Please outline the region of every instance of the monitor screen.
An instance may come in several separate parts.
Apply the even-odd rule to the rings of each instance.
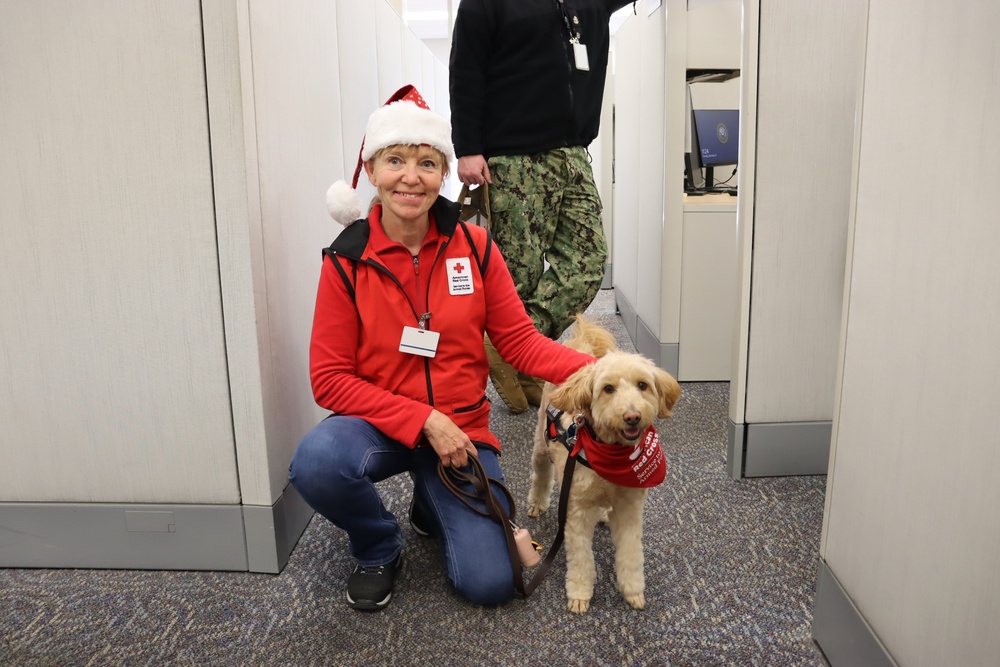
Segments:
[[[736,165],[738,161],[739,129],[739,110],[726,110],[694,109],[693,114],[694,129],[700,154],[701,166],[705,167],[723,165]]]

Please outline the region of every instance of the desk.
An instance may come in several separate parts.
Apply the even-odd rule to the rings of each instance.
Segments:
[[[677,379],[683,381],[730,381],[738,297],[738,263],[737,196],[713,193],[699,196],[684,196],[682,257]]]

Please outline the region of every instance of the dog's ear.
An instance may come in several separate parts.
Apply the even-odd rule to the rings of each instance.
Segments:
[[[681,389],[675,378],[665,371],[657,367],[654,372],[656,388],[659,398],[659,418],[666,418],[670,417],[672,408],[681,395]]]
[[[592,363],[583,367],[571,376],[562,384],[556,387],[549,396],[549,402],[558,409],[568,412],[579,410],[590,410],[593,394],[593,384],[596,373],[596,363]]]

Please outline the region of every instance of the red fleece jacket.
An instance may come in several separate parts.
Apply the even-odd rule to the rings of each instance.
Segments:
[[[376,204],[367,220],[360,220],[348,227],[327,251],[319,283],[310,350],[311,379],[316,403],[336,413],[363,418],[388,436],[410,447],[423,443],[422,427],[434,407],[451,418],[472,440],[499,448],[499,441],[489,429],[489,402],[485,396],[489,365],[482,339],[485,331],[502,356],[518,370],[558,384],[594,358],[556,343],[536,331],[518,296],[499,248],[492,246],[485,275],[479,276],[476,257],[483,258],[491,241],[485,229],[466,224],[476,251],[457,222],[458,207],[441,197],[432,208],[431,227],[416,258],[405,246],[388,238],[380,224],[381,207]],[[418,327],[420,316],[428,312],[427,328],[441,334],[435,357],[429,358],[398,351],[404,327]],[[353,286],[353,297],[333,262],[340,262]]]

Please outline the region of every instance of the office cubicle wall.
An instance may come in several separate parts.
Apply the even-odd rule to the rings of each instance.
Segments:
[[[719,276],[730,276],[735,270],[735,210],[727,210],[721,218],[731,217],[731,234],[714,235],[719,219],[703,225],[690,218],[689,234],[685,234],[684,155],[686,148],[688,70],[700,69],[739,70],[740,1],[692,2],[669,0],[664,3],[638,3],[635,14],[622,25],[616,38],[615,102],[616,116],[615,154],[614,277],[616,300],[626,328],[637,350],[683,380],[720,379],[694,371],[689,375],[682,374],[682,333],[696,331],[701,322],[731,321],[731,308],[727,304],[719,315],[719,301],[698,286],[717,286]],[[718,351],[724,371],[730,351],[724,342]],[[729,286],[735,295],[737,285],[718,287],[722,295]],[[689,316],[684,326],[681,321],[685,311]],[[733,96],[736,90],[722,84]],[[691,341],[687,349],[699,347]]]
[[[615,108],[614,281],[616,300],[626,327],[638,350],[669,370],[676,372],[677,307],[680,288],[680,233],[684,96],[664,96],[667,85],[683,92],[685,47],[682,21],[685,11],[683,0],[667,1],[650,13],[645,2],[638,3],[635,14],[622,24],[615,38]],[[676,183],[678,196],[664,199],[665,178]],[[678,154],[676,165],[664,163],[664,154]],[[675,126],[681,133],[668,131]]]
[[[911,4],[903,15],[892,1],[869,1],[863,99],[854,155],[856,163],[844,324],[841,340],[834,432],[813,633],[832,665],[995,665],[1000,654],[996,620],[1000,611],[1000,527],[995,510],[1000,504],[996,414],[1000,368],[1000,283],[997,270],[1000,236],[992,191],[966,188],[970,172],[988,184],[1000,180],[1000,134],[993,117],[1000,104],[1000,54],[995,39],[1000,13],[995,5],[968,2],[950,6],[927,1]],[[957,127],[960,131],[963,169],[953,169]],[[906,164],[906,182],[888,177]]]
[[[3,197],[13,208],[4,214],[1,252],[11,276],[0,288],[4,309],[0,347],[6,371],[0,390],[4,466],[0,467],[0,565],[279,570],[311,513],[287,484],[287,464],[300,437],[324,414],[313,403],[307,369],[308,342],[322,253],[340,229],[326,214],[324,193],[332,181],[352,175],[368,113],[382,101],[381,92],[414,82],[436,107],[444,72],[418,57],[379,66],[378,33],[388,34],[386,53],[420,53],[419,41],[405,38],[399,16],[377,3],[329,2],[104,2],[53,13],[19,0],[0,8],[2,97],[20,102],[0,108],[2,126],[16,129],[1,160]]]
[[[240,501],[220,293],[200,6],[197,1],[164,5],[104,1],[100,8],[73,4],[56,13],[28,0],[4,3],[0,29],[2,97],[18,103],[0,106],[0,124],[5,128],[0,195],[5,202],[0,246],[6,277],[2,284],[0,415],[4,463],[0,468],[2,501],[28,503],[129,503],[236,504]]]
[[[741,130],[741,149],[753,159],[753,174],[748,174],[745,160],[740,176],[750,178],[751,188],[741,187],[740,238],[742,262],[738,344],[734,354],[730,406],[730,472],[734,477],[780,474],[812,474],[826,472],[836,361],[836,338],[841,316],[849,196],[850,152],[863,52],[864,0],[841,3],[820,2],[786,3],[764,0],[744,5],[744,79],[756,88],[743,97],[754,102]]]

